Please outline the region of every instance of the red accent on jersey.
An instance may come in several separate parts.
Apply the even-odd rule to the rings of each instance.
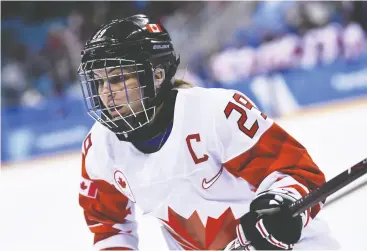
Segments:
[[[196,222],[195,227],[199,229],[203,229],[204,227],[201,222],[201,220],[197,221],[198,217],[199,218],[196,211],[187,219],[184,218],[178,214],[173,210],[169,207],[168,208],[168,221],[162,220],[165,223],[173,229],[179,236],[183,238],[187,241],[193,246],[197,249],[202,249],[201,245],[188,233],[185,222],[187,221],[191,221]],[[171,231],[170,232],[172,236],[174,236]],[[194,227],[193,225],[190,227]]]
[[[186,250],[196,249],[207,250],[218,250],[222,249],[231,241],[236,238],[236,227],[239,223],[239,220],[235,218],[231,209],[229,208],[221,215],[216,219],[208,217],[206,226],[204,226],[197,212],[196,211],[187,219],[181,216],[169,207],[168,209],[168,221],[161,220],[166,224],[176,233],[171,232],[170,229],[166,227],[176,241]]]
[[[194,141],[199,142],[201,141],[200,136],[200,134],[191,134],[186,137],[186,141],[188,148],[193,160],[194,160],[195,164],[198,164],[207,161],[209,157],[207,154],[205,154],[201,157],[199,159],[193,150],[191,143],[191,140],[196,140]]]
[[[98,190],[97,196],[93,198],[79,195],[79,204],[84,210],[84,217],[91,232],[94,233],[94,243],[106,239],[115,235],[119,234],[120,230],[112,227],[115,223],[124,223],[126,218],[131,212],[130,208],[126,208],[129,200],[112,185],[102,180],[93,180],[91,184]],[[86,155],[83,152],[82,157],[82,176],[85,178],[90,179],[86,171],[85,162]],[[91,145],[86,150],[87,153]]]
[[[89,150],[92,145],[91,137],[91,133],[89,133],[87,137],[85,139],[83,143],[82,161],[82,177],[84,177],[86,179],[90,179],[88,173],[86,171],[85,162],[87,154]]]
[[[283,179],[285,177],[279,177],[276,179],[276,183],[277,182]]]
[[[91,137],[91,133],[89,133],[85,139],[83,143],[83,152],[85,156],[87,155],[89,150],[92,145]]]
[[[207,189],[211,187],[219,178],[222,173],[223,169],[223,167],[221,167],[218,173],[208,181],[207,181],[205,177],[202,181],[202,187],[203,189]]]
[[[80,188],[83,190],[79,193],[85,196],[92,197],[90,198],[95,198],[97,194],[98,189],[97,188],[93,181],[87,182],[87,185],[83,180],[80,185]]]
[[[253,106],[251,102],[244,96],[239,94],[240,93],[235,93],[233,97],[235,101],[244,106],[250,110],[254,107]],[[261,113],[261,116],[265,119],[268,117],[263,113]],[[245,103],[242,101],[241,100],[241,99],[245,100]],[[256,110],[256,107],[255,108]]]
[[[224,111],[225,114],[227,119],[228,119],[231,114],[233,110],[235,110],[241,114],[241,116],[237,122],[238,126],[239,129],[248,136],[248,137],[253,138],[257,132],[259,128],[259,125],[257,120],[253,123],[250,129],[246,128],[245,124],[248,118],[246,111],[246,110],[234,103],[230,102],[229,102],[226,107]],[[253,109],[254,108],[250,101],[245,97],[244,96],[237,93],[235,93],[233,97],[233,98],[236,102],[249,110]],[[261,113],[261,115],[265,120],[267,117],[265,114]]]
[[[325,183],[325,177],[323,173],[313,161],[304,147],[278,125],[275,122],[261,137],[257,143],[249,150],[226,162],[222,165],[231,173],[237,177],[241,177],[252,185],[257,188],[264,178],[273,172],[278,171],[291,176],[297,181],[305,186],[310,190],[314,189]]]
[[[119,177],[118,181],[119,185],[123,188],[126,188],[126,182],[121,179],[121,177]]]
[[[229,208],[217,219],[208,216],[206,227],[206,248],[211,249],[217,250],[224,247],[231,241],[236,238],[236,227],[239,223],[239,219],[235,219],[232,210]]]
[[[94,244],[102,240],[109,238],[118,234],[119,232],[119,230],[111,228],[111,229],[107,230],[110,232],[107,232],[95,233],[93,242]]]
[[[250,129],[246,128],[244,125],[246,122],[248,118],[246,111],[242,108],[236,104],[229,102],[226,107],[224,111],[225,114],[227,119],[228,119],[234,109],[235,110],[242,115],[241,116],[237,122],[238,126],[239,129],[249,137],[252,138],[254,137],[259,128],[258,121],[256,120],[253,124]]]
[[[131,208],[130,207],[126,209],[124,213],[127,215],[131,215],[132,211],[131,213]]]
[[[83,181],[80,185],[80,187],[83,191],[84,190],[87,188],[88,188],[88,185],[87,187]]]
[[[100,251],[118,250],[133,250],[131,248],[123,247],[112,247],[110,248],[103,249]]]

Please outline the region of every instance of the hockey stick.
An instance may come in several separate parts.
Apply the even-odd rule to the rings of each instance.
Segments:
[[[335,203],[336,202],[340,199],[358,190],[363,188],[363,187],[367,186],[367,180],[364,181],[364,182],[348,190],[344,191],[341,193],[339,195],[327,200],[327,202],[324,206],[323,208],[328,207],[330,207],[330,205]]]
[[[296,216],[322,201],[332,194],[349,184],[360,177],[367,173],[367,158],[366,158],[333,178],[327,182],[317,189],[314,190],[305,196],[292,203],[289,207],[294,218]],[[255,211],[260,214],[272,214],[281,211],[279,207],[275,208],[259,210]]]
[[[305,196],[296,201],[289,206],[293,217],[296,216],[322,201],[332,194],[351,183],[352,182],[367,173],[367,158],[364,159],[350,168],[341,173],[330,180],[317,189],[314,190]],[[251,250],[249,249],[243,249],[243,246],[236,246],[236,242],[238,242],[237,238],[230,243],[222,250]],[[255,211],[260,214],[273,214],[280,211],[280,207],[259,210]]]

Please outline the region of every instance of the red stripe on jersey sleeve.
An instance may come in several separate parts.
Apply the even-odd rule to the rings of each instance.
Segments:
[[[94,244],[95,244],[100,241],[107,239],[113,236],[118,235],[119,230],[111,228],[110,231],[112,232],[96,233],[94,235]]]
[[[325,183],[325,177],[323,173],[313,161],[305,148],[276,123],[272,123],[274,124],[264,133],[256,144],[250,149],[223,164],[226,169],[236,177],[241,177],[244,179],[257,189],[261,182],[270,174],[276,171],[289,175],[295,179],[298,182],[305,186],[310,190],[314,189]],[[298,189],[303,195],[304,191]]]
[[[107,224],[125,223],[125,217],[131,213],[127,206],[128,202],[128,198],[123,195],[111,185],[104,181],[99,180],[95,182],[98,189],[97,197],[95,199],[83,196],[79,196],[79,202],[82,207],[85,211],[89,221]]]
[[[96,198],[92,198],[81,195],[79,195],[79,202],[80,206],[84,209],[84,214],[86,222],[91,232],[94,233],[94,244],[102,240],[106,239],[115,235],[119,234],[120,230],[113,227],[114,224],[127,222],[125,219],[131,212],[130,208],[127,208],[128,203],[128,199],[118,191],[111,185],[104,181],[99,180],[95,182],[98,188],[98,192]]]

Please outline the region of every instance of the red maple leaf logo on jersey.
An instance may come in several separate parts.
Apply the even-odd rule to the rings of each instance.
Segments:
[[[119,177],[118,182],[118,183],[122,188],[126,188],[126,182],[121,179],[121,177]]]
[[[188,218],[182,216],[177,212],[176,212],[168,206],[168,220],[161,219],[161,221],[168,225],[172,229],[171,236],[182,245],[189,247],[185,250],[193,249],[198,250],[217,250],[224,249],[220,247],[226,246],[230,241],[236,238],[236,227],[239,223],[239,218],[237,220],[229,206],[218,218],[207,217],[207,223],[204,225],[196,209]],[[189,227],[185,226],[190,226],[195,230],[191,232]]]
[[[114,182],[115,186],[119,191],[133,202],[135,203],[136,202],[134,196],[132,192],[129,184],[126,178],[121,171],[117,170],[116,170],[114,174]]]
[[[88,186],[85,185],[84,181],[80,184],[80,188],[83,190],[85,190]]]

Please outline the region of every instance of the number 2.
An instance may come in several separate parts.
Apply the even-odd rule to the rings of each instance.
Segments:
[[[252,138],[254,137],[259,128],[258,120],[256,120],[250,128],[246,128],[244,124],[245,124],[248,118],[248,116],[245,109],[230,101],[227,105],[224,111],[225,114],[227,119],[228,119],[233,110],[234,110],[241,114],[241,116],[237,122],[238,126],[239,129],[249,137]],[[250,110],[254,108],[252,104],[243,96],[237,93],[233,95],[233,99],[239,104]],[[265,114],[261,113],[262,118],[266,119],[267,117]]]

